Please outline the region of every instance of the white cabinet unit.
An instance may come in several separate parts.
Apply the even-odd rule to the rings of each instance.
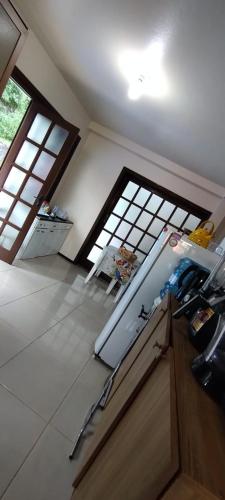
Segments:
[[[35,257],[55,254],[59,252],[72,226],[72,222],[63,222],[55,220],[42,220],[41,218],[37,217],[33,223],[17,255],[17,258],[22,259],[26,259]]]

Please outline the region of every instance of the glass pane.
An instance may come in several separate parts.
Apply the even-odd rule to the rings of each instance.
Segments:
[[[55,158],[49,154],[44,152],[42,152],[39,157],[32,171],[35,175],[45,180],[47,177],[55,161]]]
[[[122,245],[122,241],[115,237],[113,237],[110,243],[110,245],[115,247],[118,248]]]
[[[8,225],[6,225],[1,235],[0,236],[0,245],[4,248],[8,250],[10,250],[17,237],[19,233],[19,231],[12,227]]]
[[[128,250],[132,252],[134,251],[134,247],[126,242],[125,242],[123,246]]]
[[[133,228],[133,229],[130,234],[128,238],[128,242],[129,242],[134,245],[137,245],[138,241],[139,241],[143,234],[143,232],[136,228]]]
[[[200,220],[200,219],[193,215],[189,215],[188,219],[187,220],[184,225],[184,227],[192,231],[198,226],[201,221]]]
[[[144,260],[146,256],[146,255],[142,253],[137,250],[135,252],[136,256],[137,254],[138,262],[141,263],[144,261]]]
[[[131,205],[128,211],[125,216],[125,219],[133,223],[135,221],[139,214],[141,210],[142,209],[135,206],[136,205]]]
[[[33,204],[35,201],[35,197],[37,197],[43,186],[43,184],[32,177],[30,177],[26,183],[24,188],[20,196],[20,198],[21,198],[31,204]]]
[[[4,189],[16,195],[21,186],[23,182],[26,175],[27,174],[23,172],[15,167],[12,167],[12,168],[6,180],[4,185]]]
[[[134,202],[143,207],[149,197],[151,193],[151,192],[143,188],[141,188],[134,200]]]
[[[9,221],[19,227],[22,227],[30,211],[30,208],[21,202],[17,202],[15,206],[9,219]]]
[[[57,154],[59,153],[69,133],[67,130],[57,125],[55,125],[45,145],[45,147],[54,153]]]
[[[138,248],[141,250],[142,250],[147,253],[149,252],[151,248],[155,241],[155,239],[148,235],[145,235]]]
[[[153,194],[146,207],[146,209],[153,213],[156,213],[160,205],[163,200],[162,198],[154,194]]]
[[[31,99],[23,90],[19,85],[10,78],[7,83],[0,99],[0,112],[1,116],[0,127],[0,167],[5,157],[21,123],[29,105]],[[2,52],[1,50],[0,66],[2,61]]]
[[[123,215],[129,204],[129,202],[121,198],[120,198],[113,211],[115,213],[120,216],[124,216]]]
[[[49,119],[42,115],[38,113],[33,122],[28,134],[28,138],[29,138],[39,144],[41,144],[48,130],[51,123],[53,123]]]
[[[163,219],[168,220],[170,216],[175,208],[175,205],[167,201],[165,201],[159,211],[157,215],[158,215],[163,218]]]
[[[107,232],[103,230],[100,234],[96,242],[96,244],[102,247],[106,246],[108,242],[111,235]]]
[[[24,141],[24,142],[17,157],[15,161],[16,164],[22,167],[28,171],[38,151],[38,147],[28,142],[29,141]]]
[[[157,237],[159,235],[163,228],[165,224],[166,223],[162,221],[156,218],[155,218],[153,222],[148,230],[151,234]]]
[[[176,226],[181,226],[184,220],[188,213],[182,209],[181,208],[177,208],[175,212],[170,220],[170,223],[174,224]]]
[[[114,215],[111,215],[108,220],[104,227],[106,229],[109,231],[113,232],[118,224],[120,220],[119,218]]]
[[[126,222],[124,221],[122,221],[119,226],[116,232],[116,236],[118,236],[123,239],[125,239],[127,235],[129,230],[130,230],[132,226]]]
[[[129,181],[123,193],[122,192],[122,196],[130,200],[132,199],[139,187],[138,185],[130,181]]]
[[[136,225],[145,230],[147,228],[151,221],[153,217],[153,216],[144,211],[143,211],[138,220],[136,223]]]
[[[96,246],[94,246],[89,254],[87,258],[88,260],[94,263],[96,263],[96,262],[100,255],[102,251],[101,249]]]
[[[14,200],[14,198],[7,194],[3,192],[0,192],[0,216],[1,218],[5,218],[8,212],[8,211],[12,204]]]

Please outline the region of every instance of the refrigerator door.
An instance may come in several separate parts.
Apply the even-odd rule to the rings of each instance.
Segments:
[[[123,295],[114,311],[104,327],[101,333],[97,339],[95,345],[95,354],[98,355],[101,349],[105,343],[120,320],[124,312],[135,295],[141,284],[157,259],[160,253],[167,242],[171,236],[171,232],[165,231],[160,236],[152,249],[139,269],[126,291]]]
[[[170,243],[167,241],[162,250],[158,255],[158,257],[138,287],[136,288],[135,293],[124,311],[116,325],[107,339],[102,342],[101,333],[96,342],[98,349],[98,355],[110,366],[115,367],[122,354],[136,334],[137,327],[140,327],[140,320],[138,317],[143,303],[146,311],[150,311],[153,305],[154,299],[158,296],[161,289],[179,262],[181,258],[188,257],[201,265],[211,270],[219,259],[219,256],[200,247],[184,237],[178,243],[175,247],[170,246]]]

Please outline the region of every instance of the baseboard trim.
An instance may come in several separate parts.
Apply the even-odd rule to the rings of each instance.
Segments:
[[[73,264],[76,264],[73,262],[75,261],[69,258],[63,254],[59,252],[58,251],[58,255],[62,257],[69,262]]]

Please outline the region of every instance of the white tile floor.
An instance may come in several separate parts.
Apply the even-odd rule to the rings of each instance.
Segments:
[[[95,279],[87,285],[84,284],[85,272],[58,256],[53,256],[18,262],[13,266],[9,266],[0,260],[0,498],[6,500],[69,500],[72,492],[72,484],[79,459],[69,463],[68,455],[87,411],[99,394],[105,380],[109,373],[108,369],[92,357],[94,341],[113,309],[112,297],[105,295],[105,285],[99,280]]]

